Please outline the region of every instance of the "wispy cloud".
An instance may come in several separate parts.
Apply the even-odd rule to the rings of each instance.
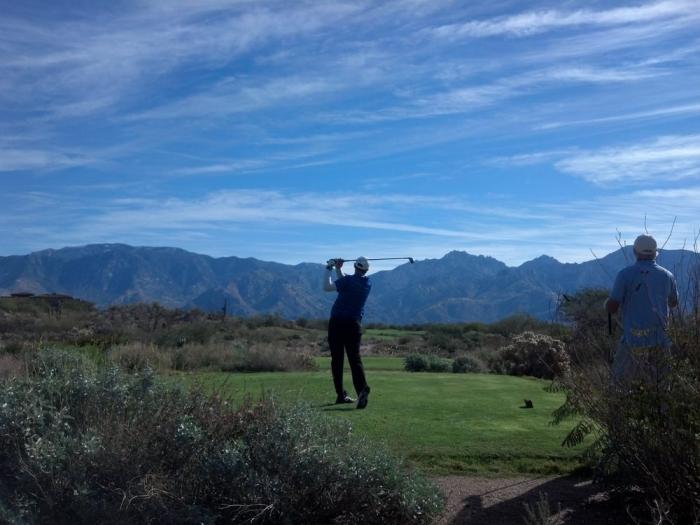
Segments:
[[[67,115],[79,116],[97,111],[120,101],[138,85],[154,80],[171,71],[188,64],[215,67],[229,62],[255,46],[263,45],[272,40],[306,34],[331,26],[358,9],[347,4],[331,3],[322,6],[299,4],[284,8],[240,3],[186,2],[177,10],[161,5],[88,24],[77,18],[53,22],[50,27],[5,15],[0,22],[5,50],[0,61],[0,71],[6,80],[6,89],[0,92],[0,96],[17,98],[16,87],[23,85],[22,93],[37,106]],[[45,82],[48,75],[52,82]]]
[[[688,117],[700,113],[700,103],[686,104],[628,113],[603,117],[555,122],[551,122],[535,126],[535,129],[547,130],[571,126],[601,124],[627,121],[651,119],[661,117],[675,117],[673,116]]]
[[[594,11],[585,9],[572,11],[550,10],[530,11],[515,15],[481,20],[472,20],[462,23],[444,25],[435,29],[435,33],[438,37],[455,38],[473,37],[478,38],[506,35],[524,37],[559,29],[581,26],[608,26],[640,23],[697,14],[697,3],[693,1],[675,1],[671,0],[628,7],[619,7],[611,9]]]
[[[63,151],[43,149],[20,149],[0,148],[0,172],[6,172],[30,170],[59,169],[89,165],[94,163],[95,159],[86,154]]]
[[[263,168],[269,164],[262,160],[241,160],[241,161],[222,163],[196,167],[186,168],[179,168],[172,172],[176,175],[210,175],[246,172],[253,170]]]
[[[213,192],[202,196],[171,198],[145,195],[86,201],[71,194],[59,195],[40,192],[11,195],[6,208],[0,210],[0,222],[3,226],[2,250],[31,249],[98,242],[122,242],[163,245],[172,244],[210,254],[252,256],[290,262],[300,262],[349,253],[359,250],[399,256],[438,257],[453,249],[494,256],[514,265],[544,253],[568,262],[590,260],[590,248],[602,255],[616,249],[615,233],[618,228],[630,240],[642,230],[646,213],[650,230],[659,237],[667,234],[674,216],[679,217],[676,233],[669,247],[679,247],[693,232],[700,214],[700,187],[691,187],[618,193],[561,203],[506,201],[500,209],[487,201],[469,202],[465,196],[434,197],[410,194],[335,193],[291,193],[263,190]]]
[[[559,161],[554,165],[563,172],[580,177],[596,184],[645,182],[653,179],[674,180],[700,176],[700,135],[686,135],[682,136],[664,136],[642,144],[582,152]]]
[[[341,85],[322,79],[314,79],[298,77],[290,77],[269,80],[257,85],[246,85],[246,80],[228,79],[202,93],[195,94],[158,107],[129,115],[124,119],[130,121],[148,119],[218,118],[223,118],[236,114],[263,110],[279,104],[288,103],[296,104],[315,101],[315,97],[341,89]]]
[[[475,113],[491,107],[502,104],[516,98],[537,94],[571,85],[601,84],[608,86],[614,83],[632,82],[662,76],[666,74],[662,69],[628,65],[614,68],[583,65],[579,66],[555,66],[547,68],[528,70],[516,75],[509,75],[492,82],[467,85],[425,94],[411,93],[405,97],[410,101],[388,107],[372,110],[351,111],[333,114],[329,117],[341,122],[370,123],[451,115],[463,113]]]

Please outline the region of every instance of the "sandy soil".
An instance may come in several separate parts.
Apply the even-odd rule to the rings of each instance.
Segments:
[[[443,489],[448,498],[446,514],[437,522],[437,525],[459,525],[464,524],[477,525],[524,524],[525,511],[524,506],[527,502],[532,508],[539,501],[540,493],[546,494],[553,512],[562,509],[557,513],[558,523],[569,525],[595,525],[614,524],[621,525],[629,522],[626,512],[619,502],[613,501],[603,487],[592,483],[589,479],[573,476],[545,477],[527,477],[503,479],[478,477],[449,476],[434,479]]]

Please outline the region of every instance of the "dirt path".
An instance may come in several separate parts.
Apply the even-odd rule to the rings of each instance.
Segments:
[[[540,493],[545,493],[550,503],[550,508],[555,512],[561,505],[561,511],[558,515],[561,524],[572,525],[595,525],[614,524],[621,525],[628,522],[625,511],[619,504],[612,501],[602,487],[592,484],[589,479],[573,476],[545,477],[528,477],[501,479],[478,477],[449,476],[435,479],[448,497],[446,513],[436,525],[495,525],[524,524],[524,504],[528,503],[532,508],[539,501]]]

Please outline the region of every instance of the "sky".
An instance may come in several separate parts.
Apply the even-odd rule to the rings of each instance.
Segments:
[[[514,266],[546,253],[564,262],[581,262],[610,252],[647,230],[669,248],[694,247],[700,227],[700,0],[552,2],[415,0],[353,1],[258,0],[0,1],[0,255],[15,255],[48,248],[115,242],[141,246],[174,246],[209,255],[250,257],[287,263],[321,262],[331,257],[391,257],[438,258],[453,250],[492,256]]]

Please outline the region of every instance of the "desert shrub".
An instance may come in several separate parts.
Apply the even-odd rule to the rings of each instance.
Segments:
[[[434,355],[430,355],[428,361],[428,371],[433,372],[446,372],[450,370],[451,364],[450,360],[440,357]]]
[[[561,517],[561,504],[558,505],[558,510],[554,511],[552,510],[546,493],[539,492],[538,500],[532,505],[525,503],[524,506],[525,513],[523,517],[525,525],[562,525],[563,521]]]
[[[607,321],[603,315],[597,323],[584,312],[577,312],[572,340],[566,345],[572,359],[570,370],[556,382],[566,393],[566,402],[555,412],[554,423],[575,419],[576,423],[565,440],[565,445],[579,445],[587,438],[590,456],[596,460],[599,475],[607,476],[609,482],[634,494],[641,494],[644,501],[629,511],[637,523],[657,523],[667,525],[677,525],[700,522],[700,386],[700,319],[695,312],[675,317],[670,334],[676,346],[673,351],[657,348],[633,350],[643,373],[624,383],[613,383],[611,376],[611,363],[616,344],[614,339],[606,336]]]
[[[564,373],[569,365],[569,357],[565,350],[563,342],[546,335],[529,332],[525,332],[514,337],[511,343],[499,351],[489,362],[489,366],[493,372],[511,375],[525,375],[543,378],[551,379]]]
[[[13,354],[0,354],[0,380],[3,380],[20,376],[25,371],[25,361],[20,356]]]
[[[225,343],[211,343],[207,344],[186,344],[173,348],[167,349],[171,354],[171,361],[173,369],[179,371],[209,370],[222,371],[225,367],[229,367],[236,359],[237,353],[235,344]]]
[[[434,355],[414,354],[410,354],[404,358],[404,368],[406,371],[417,372],[423,371],[432,372],[445,372],[449,370],[451,365],[450,360]]]
[[[442,324],[430,325],[426,327],[423,337],[427,346],[432,349],[451,355],[457,352],[464,352],[478,348],[481,344],[482,339],[485,334],[481,330],[484,326],[474,323],[468,324]]]
[[[298,352],[294,351],[274,345],[254,345],[244,349],[239,347],[238,352],[238,359],[221,369],[224,371],[244,371],[248,372],[263,371],[271,371],[316,370],[317,366],[312,356],[308,353]]]
[[[454,359],[452,363],[452,372],[457,373],[475,373],[482,372],[484,369],[483,363],[481,363],[478,359],[474,357],[469,355],[461,356]]]
[[[116,346],[111,348],[108,353],[108,358],[121,368],[129,372],[142,371],[149,367],[155,369],[162,370],[172,368],[172,359],[171,355],[152,344],[136,343],[131,344]]]
[[[544,321],[526,314],[515,314],[505,318],[489,325],[488,332],[499,334],[506,337],[510,337],[527,331],[545,334],[560,339],[566,337],[570,330],[563,324]]]
[[[150,370],[127,375],[114,368],[94,368],[90,362],[78,356],[48,350],[39,354],[29,367],[31,375],[3,383],[0,392],[0,465],[2,469],[0,518],[25,523],[260,523],[264,524],[361,523],[429,524],[442,509],[442,496],[434,485],[377,446],[353,435],[349,423],[324,417],[306,406],[279,407],[270,399],[235,407],[221,399],[159,382]]]
[[[246,346],[228,343],[211,343],[206,345],[187,345],[171,350],[172,358],[172,366],[175,370],[186,371],[199,370],[203,369],[230,372],[290,371],[295,370],[315,370],[317,366],[311,354],[292,350],[275,345],[266,345],[262,344]]]
[[[415,372],[426,371],[429,367],[429,361],[428,356],[420,354],[408,354],[404,359],[404,368],[406,371]]]

